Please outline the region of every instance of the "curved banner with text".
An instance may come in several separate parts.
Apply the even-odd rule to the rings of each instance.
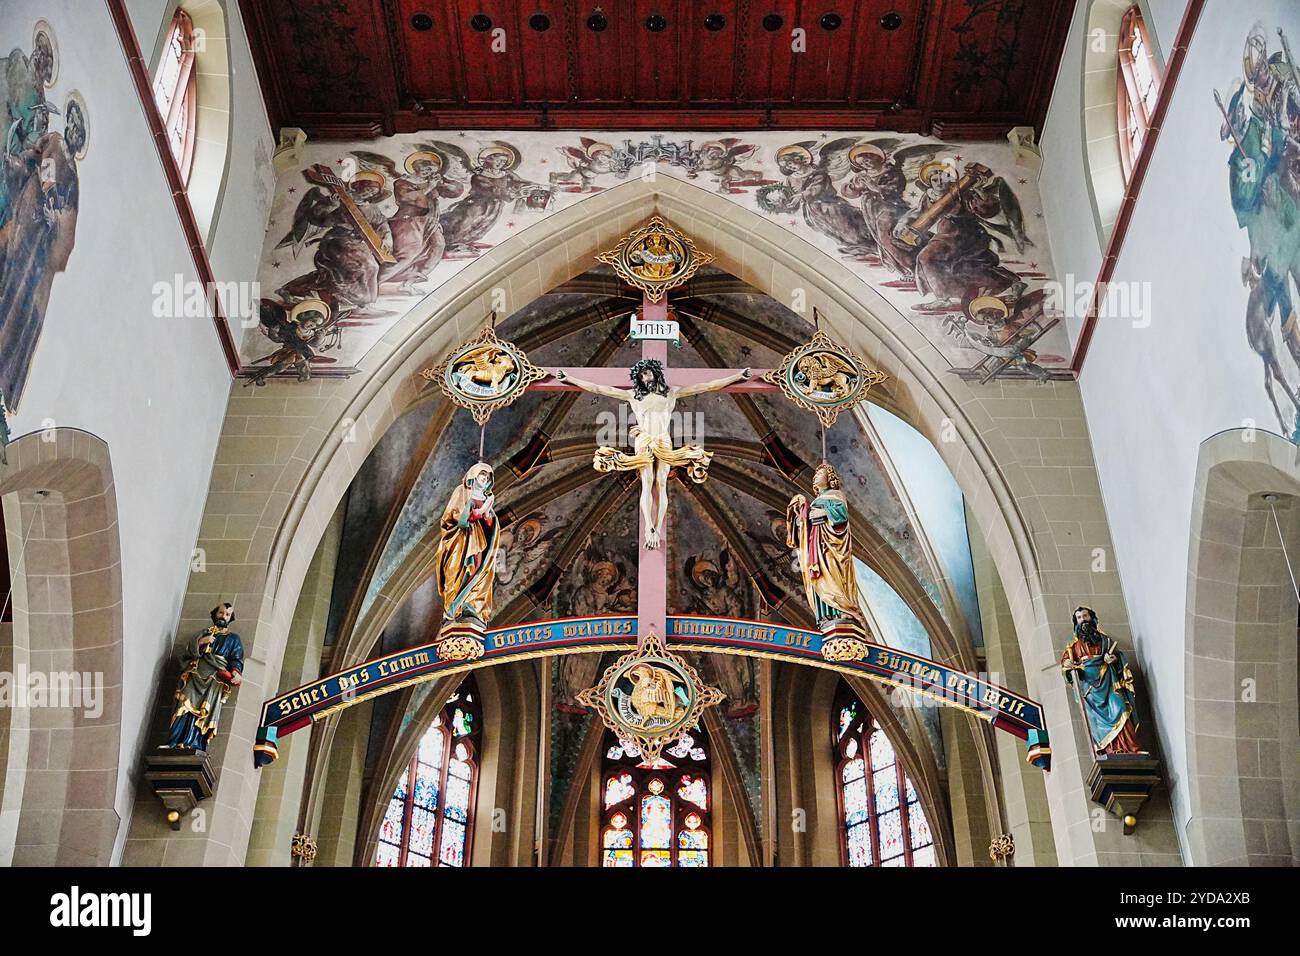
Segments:
[[[1051,756],[1040,704],[977,675],[954,670],[935,661],[871,642],[864,661],[829,662],[821,656],[822,636],[819,632],[767,622],[694,616],[668,617],[667,643],[675,649],[744,654],[801,663],[859,675],[914,692],[921,697],[970,712],[1029,742],[1029,762],[1048,770]],[[631,650],[636,646],[636,618],[629,616],[601,616],[532,622],[485,632],[483,657],[473,661],[442,661],[434,643],[393,652],[319,679],[265,702],[254,755],[257,767],[275,760],[277,739],[347,707],[412,684],[479,667],[549,655]]]

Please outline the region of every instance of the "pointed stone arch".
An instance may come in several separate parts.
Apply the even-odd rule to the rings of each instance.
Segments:
[[[387,428],[421,396],[418,370],[435,362],[504,302],[509,313],[590,268],[596,254],[654,213],[668,219],[716,255],[719,267],[782,302],[797,289],[823,316],[823,327],[862,353],[890,375],[886,401],[934,444],[960,485],[985,539],[1007,595],[1031,695],[1042,702],[1053,733],[1055,769],[1046,783],[1061,862],[1096,863],[1101,849],[1171,851],[1173,828],[1147,822],[1134,838],[1074,825],[1091,811],[1083,784],[1089,758],[1077,715],[1049,662],[1054,661],[1073,606],[1085,597],[1125,639],[1126,614],[1114,565],[1091,574],[1088,548],[1111,548],[1078,388],[1072,383],[1007,383],[976,387],[962,381],[935,347],[876,292],[860,274],[766,218],[697,186],[663,177],[629,181],[560,210],[498,245],[437,288],[394,325],[360,363],[361,375],[302,386],[277,382],[252,394],[239,389],[232,397],[216,468],[229,482],[213,484],[204,527],[223,522],[223,553],[237,556],[192,580],[181,634],[204,625],[202,614],[223,594],[241,604],[249,667],[226,732],[212,750],[222,778],[209,806],[206,834],[172,834],[152,807],[134,815],[128,859],[156,860],[151,841],[193,842],[175,858],[192,862],[235,863],[242,861],[258,786],[249,758],[261,703],[274,690],[295,604],[316,546],[352,479]]]

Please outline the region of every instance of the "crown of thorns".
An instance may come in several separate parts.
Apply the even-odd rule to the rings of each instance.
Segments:
[[[658,359],[641,359],[632,366],[629,373],[632,382],[639,384],[641,372],[648,368],[654,372],[657,378],[663,378],[663,364]]]

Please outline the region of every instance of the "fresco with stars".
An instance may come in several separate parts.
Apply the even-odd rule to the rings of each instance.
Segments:
[[[302,167],[281,174],[264,249],[258,326],[247,330],[240,350],[246,378],[258,385],[270,377],[346,376],[399,317],[474,259],[562,208],[642,175],[667,175],[712,191],[773,221],[840,261],[871,284],[896,310],[893,320],[915,327],[938,349],[953,373],[976,383],[1004,377],[1043,381],[1067,377],[1065,329],[1049,308],[1042,287],[1052,271],[1036,188],[1007,143],[951,144],[910,136],[769,132],[715,138],[687,133],[605,133],[596,138],[570,133],[409,134],[370,144],[307,144]]]

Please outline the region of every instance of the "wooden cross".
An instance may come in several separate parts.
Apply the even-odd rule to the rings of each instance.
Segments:
[[[643,643],[652,632],[662,637],[666,636],[666,592],[667,572],[666,543],[655,549],[646,549],[646,522],[641,516],[638,546],[638,644]],[[657,359],[663,365],[668,386],[683,386],[711,381],[736,373],[740,369],[696,368],[669,368],[667,341],[645,340],[642,345],[642,359]],[[631,384],[627,368],[547,367],[548,377],[528,386],[537,391],[577,391],[577,386],[556,379],[556,372],[562,370],[597,384],[626,388]],[[764,393],[779,392],[778,388],[762,380],[768,369],[752,369],[750,380],[735,383],[721,390],[730,393]],[[641,318],[645,321],[668,321],[666,297],[655,303],[643,294]]]

